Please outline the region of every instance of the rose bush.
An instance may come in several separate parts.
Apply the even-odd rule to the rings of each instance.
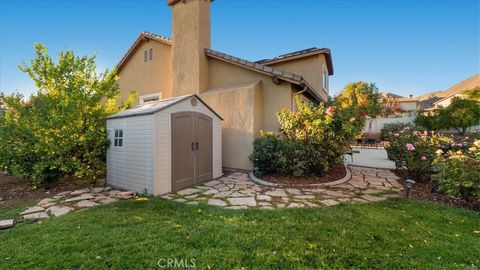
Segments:
[[[389,136],[389,146],[386,148],[388,157],[394,161],[397,169],[406,177],[411,178],[417,181],[424,182],[429,180],[430,176],[433,172],[433,168],[432,164],[435,158],[436,152],[437,149],[451,145],[453,139],[437,134],[417,131],[407,125],[406,127],[399,131],[393,131],[393,135]]]
[[[436,173],[433,177],[434,181],[438,184],[439,188],[451,196],[468,200],[474,197],[480,198],[480,140],[476,140],[472,146],[464,143],[451,144],[449,150],[439,149],[436,151],[437,157],[434,162]]]

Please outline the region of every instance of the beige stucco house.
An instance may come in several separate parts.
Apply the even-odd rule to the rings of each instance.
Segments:
[[[252,142],[261,130],[277,131],[280,127],[275,113],[284,107],[295,109],[294,98],[299,96],[308,101],[318,103],[326,100],[329,94],[328,77],[334,74],[330,49],[323,48],[312,48],[283,55],[270,59],[252,62],[213,50],[210,45],[210,0],[166,0],[173,12],[172,39],[147,32],[141,33],[118,64],[117,69],[122,99],[126,99],[131,91],[138,92],[138,104],[185,95],[197,94],[216,112],[223,117],[222,136],[222,159],[224,168],[251,170],[253,165],[249,158],[253,148]]]

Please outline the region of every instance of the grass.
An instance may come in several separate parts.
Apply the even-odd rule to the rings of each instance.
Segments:
[[[7,205],[9,206],[4,205],[0,205],[0,220],[7,219],[13,219],[19,216],[19,214],[28,208],[36,204],[39,201],[33,200],[29,201],[24,201],[18,202],[13,205]]]
[[[480,214],[471,211],[432,204],[397,199],[378,203],[334,206],[319,209],[249,210],[227,210],[216,207],[189,205],[154,198],[147,201],[124,201],[91,209],[38,223],[21,225],[13,230],[0,233],[0,269],[124,269],[128,268],[143,269],[158,268],[157,263],[159,259],[195,260],[196,268],[233,269],[243,268],[250,269],[334,268],[393,269],[453,269],[478,268],[480,264]]]

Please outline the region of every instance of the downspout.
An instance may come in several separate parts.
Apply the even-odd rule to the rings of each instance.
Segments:
[[[307,91],[308,88],[307,85],[305,85],[303,90],[300,91],[296,93],[293,93],[291,97],[291,110],[294,111],[294,106],[295,98],[296,96],[301,94]]]

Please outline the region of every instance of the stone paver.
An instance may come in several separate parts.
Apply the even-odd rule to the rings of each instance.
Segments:
[[[74,202],[78,201],[94,199],[95,197],[93,195],[87,194],[83,194],[81,195],[76,197],[70,198],[65,200],[65,202],[69,203],[70,202]]]
[[[32,220],[45,219],[49,217],[47,213],[45,212],[39,212],[35,213],[29,214],[23,216],[23,219],[26,220]]]
[[[79,202],[75,204],[78,208],[88,208],[93,207],[97,205],[99,205],[93,201],[87,200],[82,200],[84,201],[79,201]]]
[[[14,226],[14,221],[13,219],[10,219],[6,220],[0,220],[0,229],[6,229],[10,228]]]
[[[229,201],[231,205],[242,206],[256,206],[256,201],[254,197],[241,197],[239,198],[228,198],[228,202]]]
[[[33,206],[20,213],[20,214],[24,220],[37,220],[61,216],[76,211],[80,211],[102,204],[106,204],[118,201],[120,199],[129,199],[135,197],[136,193],[132,191],[127,191],[123,192],[119,190],[112,189],[111,187],[96,187],[91,189],[87,188],[71,191],[67,191],[56,194],[49,198],[45,198],[38,202],[36,206]],[[185,198],[180,200],[182,200],[186,202]]]
[[[209,199],[208,202],[209,205],[222,206],[227,206],[227,203],[225,201],[218,199]]]
[[[66,214],[72,211],[73,209],[73,208],[66,206],[52,206],[46,211],[48,212],[52,215],[56,217]]]
[[[203,190],[192,188],[189,188],[182,190],[178,192],[176,192],[180,195],[192,195],[192,194],[201,192]]]
[[[403,189],[402,185],[396,180],[400,179],[390,170],[350,166],[352,177],[349,181],[336,186],[326,187],[305,186],[299,187],[275,188],[263,186],[249,180],[248,174],[239,172],[227,173],[223,177],[174,193],[164,195],[160,197],[173,201],[190,204],[204,203],[228,209],[235,209],[258,208],[264,209],[277,208],[318,207],[333,206],[342,203],[362,203],[375,202],[398,197]]]
[[[38,206],[33,206],[35,207],[31,207],[24,211],[19,214],[21,215],[25,215],[34,213],[41,212],[45,210],[45,208]]]

